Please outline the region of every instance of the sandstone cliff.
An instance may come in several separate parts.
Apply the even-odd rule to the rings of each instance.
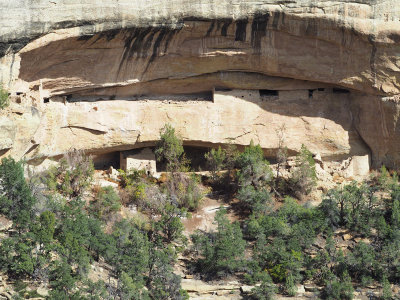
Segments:
[[[258,1],[222,0],[160,0],[78,1],[66,0],[12,1],[0,0],[0,79],[11,92],[12,104],[0,114],[1,137],[0,154],[22,157],[38,164],[47,157],[56,157],[72,148],[82,149],[94,153],[104,153],[151,145],[157,138],[159,129],[166,122],[173,124],[184,138],[187,144],[205,146],[233,142],[240,145],[248,144],[252,139],[261,144],[268,155],[278,146],[276,130],[285,124],[285,142],[291,151],[296,152],[303,143],[326,159],[341,159],[349,156],[371,154],[374,165],[385,164],[395,168],[400,161],[400,128],[398,124],[400,77],[400,3],[395,0],[322,1],[300,0],[294,1],[262,0]]]

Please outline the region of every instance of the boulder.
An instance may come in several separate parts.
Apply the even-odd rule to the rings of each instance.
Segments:
[[[40,296],[47,297],[49,295],[49,291],[46,287],[42,286],[41,286],[39,287],[38,287],[36,291]]]
[[[347,233],[342,236],[342,237],[344,241],[347,241],[352,239],[352,235]]]
[[[203,281],[194,279],[182,279],[181,282],[182,288],[186,290],[187,292],[192,293],[204,294],[211,293],[220,293],[223,291],[228,291],[239,290],[240,286],[235,285],[219,284],[209,284]]]
[[[3,150],[12,148],[15,139],[16,131],[15,123],[13,122],[11,118],[7,118],[6,116],[1,117],[0,115],[0,150]]]
[[[244,285],[240,287],[240,291],[245,294],[249,294],[252,293],[252,290],[255,286]]]
[[[304,285],[298,284],[297,286],[296,284],[297,291],[296,293],[301,295],[305,293],[306,291]]]

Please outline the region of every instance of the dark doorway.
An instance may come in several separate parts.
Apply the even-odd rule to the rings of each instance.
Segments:
[[[112,152],[101,154],[99,154],[93,155],[93,160],[94,166],[96,170],[106,170],[110,168],[111,166],[116,169],[120,169],[120,152],[118,151],[116,152]]]
[[[205,154],[211,149],[207,147],[185,146],[184,147],[185,155],[188,160],[190,161],[190,165],[191,171],[197,172],[202,171],[210,171],[207,167],[205,156]],[[157,172],[165,172],[166,170],[166,162],[158,162],[157,160]]]

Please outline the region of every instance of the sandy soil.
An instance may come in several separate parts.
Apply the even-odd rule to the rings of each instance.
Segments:
[[[216,225],[213,223],[215,215],[221,206],[229,210],[230,206],[222,200],[213,199],[208,197],[205,197],[203,202],[201,206],[197,211],[193,213],[191,218],[183,219],[182,222],[185,228],[184,234],[188,236],[193,233],[198,229],[199,230],[208,232],[216,228]],[[228,214],[228,215],[231,220],[235,216]]]

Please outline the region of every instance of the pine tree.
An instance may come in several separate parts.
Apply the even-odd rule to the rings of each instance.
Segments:
[[[24,175],[24,171],[22,162],[17,162],[11,158],[3,158],[0,165],[0,212],[4,214],[15,222],[14,223],[19,230],[26,228],[30,225],[33,215],[32,208],[36,201],[31,192],[28,185],[25,180]]]

